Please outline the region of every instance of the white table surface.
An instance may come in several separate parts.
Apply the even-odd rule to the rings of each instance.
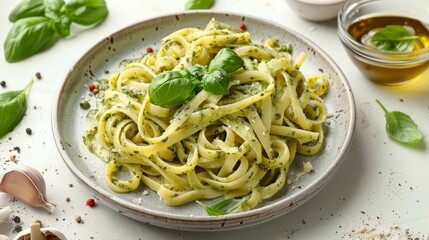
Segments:
[[[0,51],[0,80],[6,81],[7,88],[0,87],[0,91],[20,89],[39,71],[42,76],[42,80],[35,80],[28,97],[28,107],[26,115],[14,131],[0,140],[0,172],[15,163],[9,162],[10,155],[16,154],[18,164],[29,164],[41,171],[47,183],[47,194],[49,199],[58,205],[52,215],[41,209],[36,209],[14,200],[10,195],[0,192],[0,207],[11,206],[12,214],[21,217],[22,228],[26,228],[37,218],[46,226],[62,229],[68,239],[189,239],[366,239],[371,233],[363,233],[364,229],[371,230],[374,235],[388,232],[391,236],[386,239],[414,237],[429,240],[429,160],[427,135],[429,131],[429,69],[426,73],[426,81],[401,88],[379,86],[367,80],[352,63],[346,54],[338,38],[336,21],[320,23],[309,22],[297,17],[283,0],[217,0],[213,9],[244,13],[254,16],[259,16],[284,25],[299,32],[313,41],[328,53],[341,68],[350,82],[355,97],[357,112],[356,129],[350,150],[336,174],[326,187],[310,200],[288,214],[256,226],[224,232],[187,232],[164,229],[148,225],[129,219],[101,204],[93,208],[85,206],[86,199],[94,196],[76,181],[61,158],[54,143],[51,127],[51,116],[53,99],[68,70],[89,48],[108,35],[131,24],[160,15],[183,10],[185,0],[108,0],[109,17],[100,25],[87,31],[80,32],[65,40],[61,40],[48,50],[21,62],[10,64],[4,60],[2,47]],[[388,109],[402,111],[410,115],[418,125],[425,136],[423,147],[419,149],[407,148],[389,139],[386,133],[384,114],[375,101],[377,97]],[[19,1],[3,0],[0,4],[0,37],[2,44],[11,26],[7,16]],[[13,230],[16,224],[10,220],[0,224],[0,232],[12,238],[17,234]],[[85,221],[79,225],[75,220],[77,214]],[[32,136],[26,135],[25,128],[32,128]],[[20,147],[20,153],[13,151],[14,147]],[[65,197],[70,197],[70,202],[66,202]]]

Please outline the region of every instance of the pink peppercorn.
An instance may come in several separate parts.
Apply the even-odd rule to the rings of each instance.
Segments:
[[[96,90],[96,86],[93,84],[89,84],[88,87],[89,91],[93,92],[94,90],[95,88]]]
[[[93,199],[88,199],[86,202],[86,206],[93,207],[95,206],[95,200]]]
[[[239,27],[240,29],[244,31],[244,29],[245,31],[247,27],[246,26],[244,23],[241,23]]]

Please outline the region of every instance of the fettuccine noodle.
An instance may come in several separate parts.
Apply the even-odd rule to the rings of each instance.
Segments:
[[[106,162],[105,175],[109,188],[116,192],[129,192],[138,189],[141,182],[157,193],[167,205],[177,206],[200,199],[247,197],[240,210],[252,209],[260,202],[273,196],[285,185],[289,168],[296,154],[313,155],[321,150],[324,138],[323,125],[327,115],[326,108],[321,96],[326,93],[328,80],[322,78],[322,83],[309,85],[299,69],[305,58],[304,52],[293,62],[290,52],[278,46],[278,41],[271,39],[262,44],[253,43],[249,32],[234,30],[230,27],[212,20],[205,29],[183,28],[162,39],[162,45],[157,51],[145,55],[140,61],[129,63],[121,70],[110,77],[107,88],[102,96],[91,126],[84,137],[84,142],[90,151]],[[182,105],[173,107],[161,107],[151,104],[147,88],[156,75],[164,71],[179,70],[197,64],[208,65],[218,51],[227,47],[236,52],[244,61],[244,67],[234,72],[230,77],[229,94],[218,96],[202,90]],[[126,178],[117,176],[119,172],[127,172]]]

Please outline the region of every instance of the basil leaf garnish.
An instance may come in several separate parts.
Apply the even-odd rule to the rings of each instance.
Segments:
[[[228,93],[229,91],[228,86],[229,88],[229,79],[228,74],[225,70],[221,69],[218,69],[213,72],[204,76],[202,80],[202,86],[204,90],[213,94],[218,95],[224,95]]]
[[[26,111],[27,107],[27,94],[31,86],[33,81],[31,80],[24,89],[17,91],[11,91],[0,94],[0,139],[5,135],[10,132],[19,124],[23,117]]]
[[[226,198],[214,204],[210,205],[208,205],[200,201],[195,201],[199,204],[205,209],[207,214],[210,216],[219,216],[228,214],[239,208],[239,207],[247,201],[246,197],[241,199],[231,198]]]
[[[232,50],[228,48],[222,48],[216,55],[207,67],[197,64],[179,71],[174,71],[164,72],[156,76],[150,85],[148,91],[151,102],[156,105],[164,107],[172,106],[182,104],[188,99],[194,96],[203,89],[206,91],[216,95],[226,95],[229,91],[229,74],[241,68],[244,64],[244,60]]]
[[[214,3],[214,0],[188,0],[185,4],[185,8],[186,10],[201,9],[210,9]]]
[[[179,71],[171,71],[162,73],[156,76],[156,77],[149,86],[148,92],[152,103],[159,106],[166,107],[171,106],[178,105],[182,103],[186,100],[191,97],[195,94],[194,90],[199,83],[199,81],[193,78],[189,71],[185,70]]]
[[[100,22],[107,16],[108,12],[106,6],[105,0],[71,0],[66,3],[66,10],[71,20],[76,23],[85,26],[92,25],[96,24]]]
[[[35,16],[44,16],[44,11],[45,7],[44,4],[44,0],[23,0],[15,7],[9,15],[9,21],[14,22],[15,22],[20,19]]]
[[[386,51],[403,52],[409,52],[413,51],[414,47],[414,40],[419,36],[415,36],[406,29],[405,27],[397,25],[387,25],[387,26],[378,31],[371,37],[370,41],[377,49]]]
[[[197,78],[197,79],[201,80],[206,73],[207,71],[207,67],[205,66],[199,65],[201,64],[197,64],[192,66],[187,68],[187,69],[190,73],[191,74]]]
[[[401,143],[408,144],[415,144],[421,141],[423,137],[422,133],[420,132],[416,123],[412,120],[410,116],[404,113],[397,111],[388,111],[382,104],[378,99],[376,101],[384,111],[386,120],[386,131],[389,137]]]
[[[218,69],[222,69],[226,71],[227,73],[231,73],[237,70],[243,66],[245,61],[232,50],[229,48],[223,48],[218,52],[214,58],[210,63],[208,67],[208,71],[211,73]]]

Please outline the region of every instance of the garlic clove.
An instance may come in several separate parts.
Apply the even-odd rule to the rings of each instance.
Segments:
[[[0,240],[10,240],[8,236],[1,234],[0,235]]]
[[[7,207],[0,208],[0,240],[10,240],[8,236],[1,234],[3,231],[7,231],[11,225],[12,224],[11,213],[11,209],[9,206],[5,206]]]
[[[40,227],[40,223],[36,222],[31,225],[31,227],[20,232],[14,239],[15,240],[23,240],[27,239],[32,240],[67,240],[67,239],[63,233],[58,230],[54,228],[42,228]]]
[[[41,231],[40,224],[41,223],[32,223],[30,229],[30,239],[33,240],[47,240]]]
[[[0,224],[4,224],[2,223],[6,222],[6,220],[10,218],[10,216],[11,210],[9,206],[7,206],[3,208],[0,208]],[[1,237],[0,239],[1,240]]]
[[[32,167],[28,166],[21,166],[19,167],[8,171],[0,177],[0,191],[5,192],[11,195],[25,203],[31,206],[36,207],[42,207],[46,209],[51,213],[55,207],[55,204],[49,202],[46,198],[46,185],[43,177],[41,173],[36,169]]]

